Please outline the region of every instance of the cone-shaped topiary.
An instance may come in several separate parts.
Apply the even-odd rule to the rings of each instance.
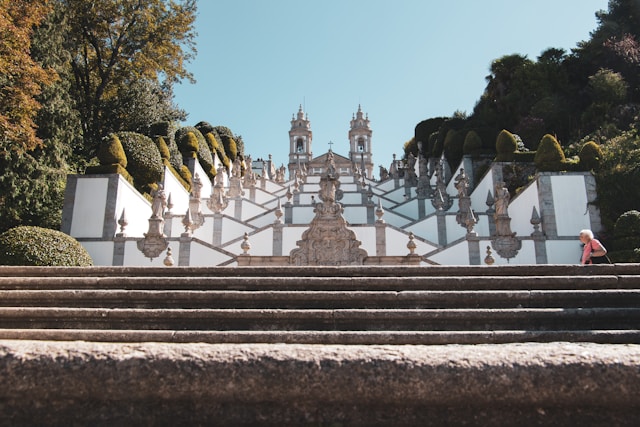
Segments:
[[[517,149],[517,141],[514,135],[510,132],[504,129],[498,134],[496,141],[496,150],[497,152],[495,160],[497,162],[509,162],[514,160],[514,154]]]
[[[20,226],[8,230],[0,235],[0,265],[37,266],[92,266],[93,262],[90,256],[83,246],[74,238],[59,231],[33,226]]]
[[[444,154],[449,164],[452,169],[457,167],[461,160],[463,155],[464,133],[461,131],[450,129],[448,132],[444,142]]]
[[[476,153],[477,151],[482,149],[482,141],[479,135],[475,131],[471,130],[465,136],[463,147],[463,154],[467,155]]]
[[[557,171],[565,169],[565,165],[566,161],[564,153],[557,139],[552,135],[546,134],[541,140],[536,151],[534,161],[537,168],[542,171]]]
[[[134,179],[125,168],[128,166],[128,160],[124,149],[119,137],[115,134],[111,134],[102,139],[97,155],[100,165],[88,166],[85,172],[87,174],[119,174],[125,178],[129,183],[134,184]]]
[[[581,169],[586,171],[598,169],[602,158],[602,151],[599,145],[592,141],[588,141],[590,142],[585,143],[581,149],[579,155],[579,164]]]
[[[110,165],[117,164],[125,168],[127,167],[127,158],[121,142],[116,134],[110,134],[102,140],[98,150],[97,156],[101,165]]]
[[[155,141],[159,151],[161,158],[166,161],[169,162],[170,158],[170,152],[168,147],[163,137],[157,137]]]

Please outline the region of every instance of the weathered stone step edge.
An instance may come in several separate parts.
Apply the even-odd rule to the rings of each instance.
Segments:
[[[457,344],[500,344],[522,342],[586,342],[606,344],[640,344],[640,329],[620,330],[565,330],[543,331],[518,330],[464,331],[321,331],[307,330],[285,331],[202,331],[156,330],[50,329],[0,329],[0,340],[82,341],[103,342],[146,342],[181,343],[238,344],[245,343],[351,345],[434,345]]]
[[[502,329],[506,330],[603,329],[631,329],[640,324],[640,308],[624,308],[546,309],[542,308],[488,309],[335,309],[328,310],[220,309],[110,309],[29,307],[25,308],[0,308],[0,328],[67,329],[132,329],[221,330],[449,330],[485,330]]]
[[[199,277],[219,276],[230,277],[263,277],[276,275],[314,277],[362,277],[431,276],[449,276],[488,275],[493,276],[506,275],[515,276],[538,275],[587,275],[616,274],[639,274],[640,264],[619,264],[586,266],[557,264],[555,265],[527,265],[485,266],[353,266],[333,267],[329,266],[281,267],[131,267],[124,266],[62,267],[4,266],[0,266],[0,276],[14,277],[19,276],[37,276],[41,277],[68,276],[84,277],[88,276],[103,277],[125,276],[170,277],[194,276]]]
[[[619,276],[611,275],[599,275],[595,276],[502,276],[418,277],[275,277],[112,277],[0,277],[0,289],[12,290],[25,289],[130,289],[223,290],[438,290],[527,289],[589,289],[640,288],[640,275]]]
[[[494,345],[395,346],[239,344],[100,343],[86,342],[2,341],[0,345],[0,376],[3,380],[0,396],[6,425],[121,425],[125,424],[162,425],[208,425],[214,420],[217,425],[306,425],[393,426],[464,425],[502,426],[509,425],[568,425],[637,426],[640,404],[639,346],[583,343],[525,343]]]
[[[419,291],[281,291],[193,290],[179,290],[57,289],[53,290],[0,290],[0,307],[33,307],[140,308],[194,308],[279,308],[283,309],[340,308],[453,308],[556,307],[572,308],[583,307],[640,307],[640,289],[568,290],[541,290]]]

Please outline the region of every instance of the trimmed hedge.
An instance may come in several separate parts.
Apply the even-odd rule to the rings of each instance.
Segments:
[[[572,162],[567,162],[562,148],[556,138],[552,135],[546,134],[541,140],[536,151],[534,161],[537,168],[541,171],[559,171],[571,168],[570,163]]]
[[[585,171],[594,170],[599,169],[600,163],[602,159],[603,154],[600,146],[593,141],[587,141],[582,147],[579,154],[579,160],[580,168]]]
[[[471,155],[476,153],[482,149],[482,141],[478,133],[471,129],[465,136],[463,146],[463,155]]]
[[[212,168],[215,166],[211,152],[203,134],[195,127],[191,126],[186,126],[176,130],[175,137],[178,147],[182,153],[191,153],[193,150],[193,142],[188,138],[189,133],[193,133],[197,141],[197,157],[202,167],[212,179],[216,175],[212,173]]]
[[[162,180],[163,170],[163,163],[158,148],[152,139],[144,135],[133,132],[120,132],[117,133],[129,161],[127,169],[134,179],[134,185],[141,193],[148,192],[150,186]]]
[[[101,165],[105,165],[118,164],[125,168],[127,167],[127,158],[122,145],[116,134],[110,134],[102,140],[97,153],[98,161],[99,159]]]
[[[503,129],[498,135],[496,139],[496,149],[497,153],[495,159],[496,162],[507,162],[514,161],[515,157],[514,153],[515,153],[518,147],[516,138],[513,134],[505,129]]]
[[[16,266],[92,266],[93,262],[90,256],[82,245],[74,238],[59,231],[33,226],[20,226],[8,230],[0,235],[0,264]]]
[[[116,134],[111,134],[102,139],[97,155],[100,165],[90,166],[86,168],[85,174],[112,174],[114,173],[122,175],[128,182],[132,184],[134,183],[134,179],[126,169],[128,162],[125,152],[120,140]]]

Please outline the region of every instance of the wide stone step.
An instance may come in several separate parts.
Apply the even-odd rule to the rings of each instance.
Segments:
[[[271,277],[279,276],[290,277],[387,277],[440,276],[541,276],[557,275],[571,276],[639,274],[640,264],[612,264],[587,266],[571,265],[513,265],[489,267],[485,266],[351,266],[333,267],[329,266],[247,267],[130,267],[123,266],[115,267],[44,267],[0,266],[0,276],[9,277],[128,277],[136,276],[145,277]]]
[[[420,291],[287,291],[255,290],[248,291],[226,290],[183,290],[57,289],[53,290],[0,290],[0,306],[9,307],[73,307],[112,308],[171,308],[196,309],[219,308],[250,309],[260,308],[273,309],[327,309],[350,308],[354,309],[373,308],[521,308],[532,307],[547,308],[640,307],[640,289],[554,290]]]
[[[82,341],[131,343],[136,342],[232,344],[252,343],[277,344],[370,345],[434,345],[457,344],[499,344],[523,342],[587,342],[605,344],[636,344],[640,342],[640,329],[620,330],[561,330],[545,331],[523,330],[461,331],[318,331],[308,330],[286,331],[245,331],[241,330],[219,331],[144,330],[76,329],[0,329],[0,340]]]
[[[395,330],[402,331],[461,330],[485,331],[496,330],[564,330],[635,329],[640,322],[640,308],[521,308],[515,309],[335,309],[331,310],[235,309],[115,309],[93,308],[25,307],[1,307],[0,312],[0,324],[3,328],[20,329],[95,329],[248,330],[363,330],[380,331]]]
[[[176,277],[147,277],[143,276],[105,277],[0,277],[0,290],[30,290],[83,289],[170,290],[302,290],[306,291],[319,290],[387,290],[399,291],[410,290],[497,290],[568,289],[640,289],[640,274],[636,275],[542,276],[432,276],[390,277],[324,277],[302,276],[235,277],[198,277],[194,276]]]

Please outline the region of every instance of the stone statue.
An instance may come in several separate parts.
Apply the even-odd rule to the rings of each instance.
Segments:
[[[333,152],[330,149],[327,155],[326,166],[327,176],[331,176],[330,177],[334,176],[336,172]]]
[[[389,179],[389,173],[387,169],[384,166],[380,165],[379,166],[379,175],[380,181],[384,181],[388,179]]]
[[[508,190],[505,186],[504,182],[501,181],[496,183],[494,195],[495,203],[495,215],[498,216],[503,215],[508,217],[508,206],[510,199],[510,195]]]
[[[240,160],[237,156],[232,165],[232,173],[231,175],[236,178],[240,178],[242,174],[242,165]]]
[[[200,199],[201,197],[201,190],[203,186],[203,185],[199,177],[199,174],[196,173],[194,178],[192,178],[192,183],[191,194],[192,198]]]
[[[167,205],[165,193],[162,184],[158,184],[158,188],[154,191],[153,195],[153,199],[151,208],[152,212],[151,218],[163,218],[164,211]]]
[[[465,173],[464,168],[460,168],[460,172],[455,178],[455,186],[458,191],[459,198],[467,197],[468,193],[469,181]]]

